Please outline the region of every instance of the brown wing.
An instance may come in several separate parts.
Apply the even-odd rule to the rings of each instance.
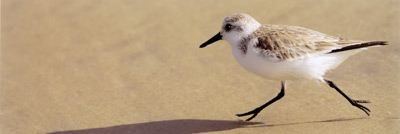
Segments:
[[[331,52],[333,50],[342,48],[350,45],[362,43],[363,41],[347,40],[332,36],[308,29],[300,27],[294,26],[270,25],[264,25],[251,36],[258,39],[258,43],[254,47],[259,49],[259,51],[266,55],[279,60],[291,60],[298,59],[310,54],[323,54]]]

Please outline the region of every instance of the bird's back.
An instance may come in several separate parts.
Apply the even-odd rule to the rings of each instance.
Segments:
[[[252,38],[256,38],[258,41],[255,46],[259,52],[270,58],[278,60],[290,60],[290,61],[304,58],[308,55],[318,55],[349,50],[354,50],[360,48],[378,45],[385,45],[386,42],[378,41],[368,41],[350,40],[328,35],[320,32],[305,28],[296,26],[278,25],[263,25],[250,36]]]

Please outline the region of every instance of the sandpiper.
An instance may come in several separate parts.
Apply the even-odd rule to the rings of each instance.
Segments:
[[[269,105],[280,99],[284,96],[284,92],[287,80],[314,80],[326,83],[333,88],[349,101],[352,105],[362,110],[369,116],[370,109],[358,103],[370,103],[366,100],[353,100],[344,93],[330,80],[322,78],[326,72],[335,68],[350,56],[370,47],[386,45],[387,41],[365,41],[345,39],[324,34],[320,32],[297,26],[261,24],[252,17],[243,13],[239,13],[228,16],[224,19],[220,30],[215,36],[199,46],[202,48],[210,44],[219,40],[225,40],[231,45],[233,56],[240,65],[249,71],[266,79],[277,80],[281,81],[281,91],[276,97],[251,111],[241,114],[236,115],[240,117],[242,116],[253,115],[245,121],[251,121],[261,111]]]

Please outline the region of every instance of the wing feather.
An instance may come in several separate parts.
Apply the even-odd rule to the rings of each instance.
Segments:
[[[294,60],[303,58],[308,55],[321,54],[325,54],[330,52],[333,50],[357,44],[365,43],[367,41],[348,40],[328,35],[312,30],[301,27],[294,26],[276,25],[264,25],[252,34],[251,38],[257,38],[257,42],[254,47],[261,53],[266,56],[280,60]]]

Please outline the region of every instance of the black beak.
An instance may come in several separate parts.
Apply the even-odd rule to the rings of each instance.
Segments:
[[[200,48],[206,47],[208,45],[213,43],[222,39],[222,35],[221,37],[220,33],[217,33],[217,34],[207,41],[200,45]]]

